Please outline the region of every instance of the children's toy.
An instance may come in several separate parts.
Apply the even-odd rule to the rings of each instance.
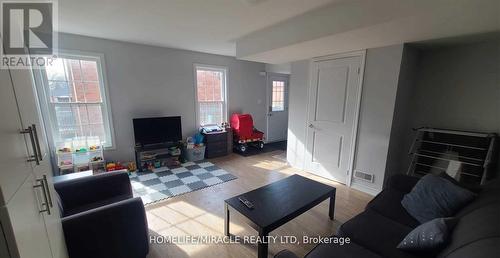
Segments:
[[[60,148],[58,151],[58,152],[63,153],[70,153],[71,152],[71,148],[67,147],[63,147],[65,148]]]
[[[196,133],[193,138],[194,140],[194,144],[197,145],[202,144],[204,139],[204,136],[200,133]]]
[[[117,163],[111,162],[106,165],[106,171],[112,171],[124,169],[126,168],[118,162]]]
[[[91,162],[94,162],[103,161],[103,158],[99,156],[94,156],[96,157],[91,158]]]
[[[60,164],[60,166],[69,166],[73,165],[71,161],[67,160],[63,161],[61,161]]]
[[[129,172],[132,172],[137,170],[137,167],[135,162],[131,161],[130,163],[129,161],[127,168]]]
[[[230,122],[233,133],[234,148],[235,148],[241,152],[246,152],[247,148],[250,145],[262,149],[264,148],[264,133],[256,129],[253,124],[253,120],[251,114],[238,114],[236,113],[231,116]]]
[[[181,149],[179,147],[175,146],[174,147],[170,147],[168,150],[168,153],[172,156],[177,156],[181,155]]]

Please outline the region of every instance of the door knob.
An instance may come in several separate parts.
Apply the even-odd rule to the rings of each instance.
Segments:
[[[310,123],[308,127],[310,128],[314,128],[314,126],[311,122],[311,125]]]

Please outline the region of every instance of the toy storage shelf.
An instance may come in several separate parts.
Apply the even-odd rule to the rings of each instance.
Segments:
[[[422,176],[430,173],[434,174],[445,172],[459,181],[467,185],[476,186],[484,183],[490,178],[496,164],[497,138],[496,134],[470,132],[428,128],[416,129],[416,135],[410,150],[411,162],[407,173],[411,175]]]
[[[102,146],[98,146],[95,150],[89,150],[76,152],[76,151],[67,152],[63,152],[59,151],[56,154],[58,167],[59,167],[60,174],[65,174],[82,171],[88,170],[99,171],[105,171],[105,163]]]
[[[178,163],[178,155],[172,155],[170,149],[171,148],[176,146],[169,145],[165,144],[160,144],[146,147],[141,147],[137,146],[135,149],[135,156],[137,167],[137,169],[141,172],[149,170],[148,167],[152,167],[156,168],[163,167],[167,166],[167,164],[174,162],[176,159]]]

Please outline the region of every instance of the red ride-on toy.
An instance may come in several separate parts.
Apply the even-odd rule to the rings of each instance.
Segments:
[[[232,114],[230,119],[230,123],[233,133],[234,147],[241,152],[246,152],[248,146],[253,146],[263,150],[264,146],[264,133],[254,128],[252,116],[249,114]]]

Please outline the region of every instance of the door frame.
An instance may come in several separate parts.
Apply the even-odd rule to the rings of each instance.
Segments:
[[[271,99],[272,89],[269,89],[270,83],[271,82],[270,78],[273,76],[281,77],[286,78],[285,94],[284,109],[285,110],[281,112],[287,112],[287,122],[288,120],[289,104],[289,100],[290,78],[290,74],[267,72],[266,73],[266,110],[265,114],[266,120],[266,130],[265,135],[269,135],[269,117],[271,103]],[[265,143],[269,143],[274,141],[268,141],[266,138]]]
[[[311,120],[310,114],[310,110],[311,105],[309,96],[311,96],[313,88],[314,63],[324,61],[354,57],[360,57],[361,61],[359,75],[359,91],[356,97],[354,120],[354,123],[352,131],[351,144],[351,149],[349,153],[349,162],[348,167],[349,169],[346,178],[345,186],[351,187],[352,181],[352,177],[354,169],[355,154],[357,147],[357,139],[358,133],[360,112],[363,88],[364,74],[366,59],[366,50],[358,50],[360,51],[355,51],[312,58],[309,63],[309,83],[307,107],[306,111],[307,113],[307,120],[305,125],[306,139],[305,144],[306,148],[305,151],[309,151],[307,149],[309,139],[307,137],[309,130],[312,130],[308,126]],[[305,163],[303,168],[306,168]]]

